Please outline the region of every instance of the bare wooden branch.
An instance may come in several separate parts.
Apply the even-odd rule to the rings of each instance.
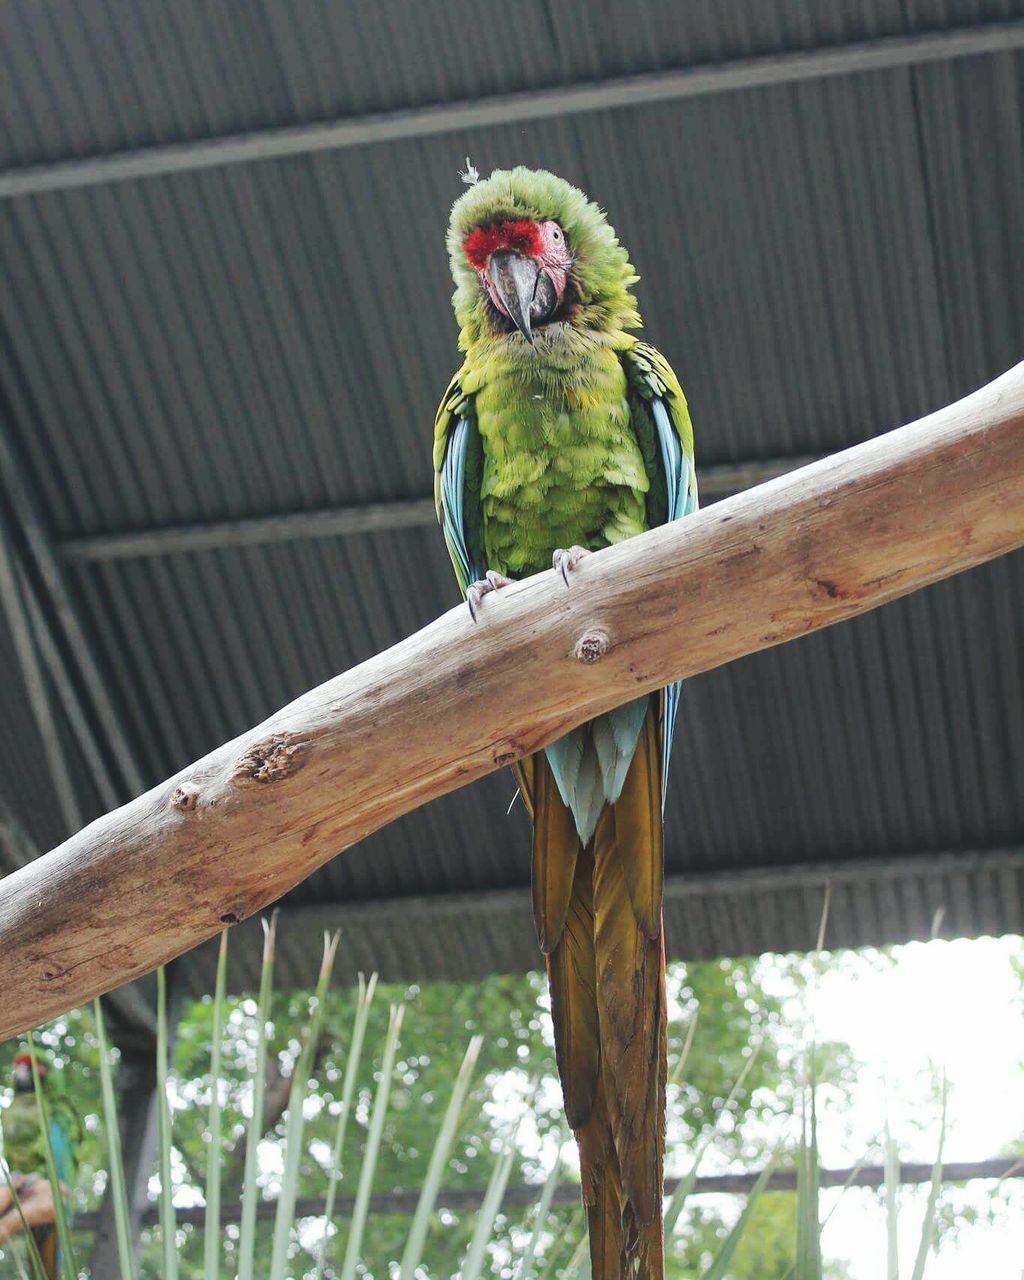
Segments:
[[[0,881],[0,950],[16,979],[0,987],[0,1038],[7,1037],[153,968],[270,903],[328,859],[403,813],[537,749],[589,717],[638,694],[851,617],[1024,544],[1024,364],[940,412],[713,506],[699,515],[598,553],[573,572],[570,588],[550,572],[487,596],[475,627],[461,606],[394,647],[306,694],[267,721],[77,834],[51,853]]]

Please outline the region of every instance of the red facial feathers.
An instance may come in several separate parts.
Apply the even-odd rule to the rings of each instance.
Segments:
[[[540,231],[537,223],[531,220],[501,221],[500,222],[474,228],[465,239],[463,248],[468,262],[477,271],[485,270],[491,254],[499,249],[507,249],[532,257],[538,257],[542,250]]]

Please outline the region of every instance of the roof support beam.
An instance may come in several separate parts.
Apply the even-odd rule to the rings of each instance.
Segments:
[[[844,620],[1024,545],[1024,368],[1022,364],[957,404],[693,515],[595,553],[575,569],[569,588],[553,570],[510,585],[488,598],[475,625],[461,606],[390,649],[306,694],[265,722],[90,826],[49,854],[0,881],[0,948],[20,979],[0,989],[0,1038],[7,1037],[142,974],[266,906],[336,854],[399,816],[544,746],[577,725],[637,695]]]
[[[788,904],[787,923],[774,926],[774,945],[784,950],[813,947],[825,885],[831,888],[833,905],[829,946],[877,944],[884,935],[889,942],[963,935],[964,927],[955,905],[966,884],[1003,884],[997,917],[988,912],[978,923],[978,933],[1019,932],[1024,926],[1024,911],[1012,886],[1024,883],[1024,846],[855,858],[835,862],[675,872],[666,876],[664,888],[667,958],[693,961],[726,954],[729,948],[718,943],[716,921],[731,921],[735,912],[755,920],[773,916],[783,897]],[[316,953],[285,943],[341,928],[347,941],[334,973],[336,984],[354,983],[359,972],[377,971],[382,981],[448,980],[490,972],[521,973],[537,968],[539,959],[527,885],[494,890],[415,895],[362,901],[285,904],[279,910],[281,980],[288,986],[315,986],[319,959]],[[263,938],[257,917],[233,930],[228,982],[233,992],[253,992],[259,985]],[[876,933],[873,922],[860,917],[841,927],[859,893],[913,903],[905,935],[886,936],[880,916]],[[214,988],[217,957],[216,936],[182,959],[182,981],[188,993],[200,998]],[[731,945],[758,950],[769,941],[754,931]],[[477,949],[464,941],[468,930],[499,941]],[[707,924],[698,936],[682,923],[699,914]],[[460,930],[459,942],[438,947],[436,938],[451,938],[453,925]],[[808,895],[820,905],[804,911]]]
[[[10,808],[2,794],[0,794],[0,874],[25,865],[38,855],[39,851],[14,812]]]
[[[436,515],[433,497],[418,498],[241,519],[69,538],[57,545],[62,559],[72,562],[96,562],[283,543],[303,539],[327,538],[436,525]],[[701,501],[716,500],[797,469],[815,460],[811,455],[698,468]]]
[[[663,894],[668,902],[735,894],[739,891],[766,892],[860,883],[868,879],[876,882],[931,875],[1024,869],[1024,848],[1013,847],[956,852],[916,853],[876,858],[864,857],[826,863],[747,867],[666,875]],[[294,930],[302,936],[317,936],[323,932],[376,917],[394,926],[397,919],[410,913],[425,914],[438,922],[463,919],[470,902],[474,912],[504,917],[510,911],[530,912],[529,902],[520,887],[460,894],[419,895],[346,904],[282,906],[279,913],[279,933]]]
[[[82,825],[82,812],[49,692],[27,601],[28,584],[15,552],[8,519],[0,497],[0,602],[14,646],[23,683],[42,743],[48,770],[66,831],[74,831]]]
[[[145,783],[122,718],[106,683],[89,637],[78,616],[60,561],[38,507],[37,500],[7,432],[0,430],[0,481],[12,515],[7,527],[16,546],[25,588],[25,605],[32,617],[40,651],[57,686],[62,689],[62,701],[88,763],[94,768],[101,795],[122,798],[140,793]],[[99,760],[95,728],[99,727],[116,763],[116,773],[105,760]]]
[[[49,771],[66,829],[72,832],[82,825],[82,809],[59,726],[62,713],[104,803],[111,805],[142,790],[142,780],[63,580],[63,574],[9,440],[0,432],[0,600],[15,647],[24,684],[42,741]],[[155,1013],[135,984],[111,992],[108,999],[116,1040],[123,1045],[133,1041],[145,1046],[154,1039]],[[116,777],[96,735],[96,718],[109,733],[115,729],[114,752],[120,755],[121,777]],[[39,854],[27,837],[2,841],[15,857],[34,860]]]
[[[1000,52],[1024,47],[1024,20],[1013,20],[868,40],[592,82],[291,127],[264,130],[14,169],[0,173],[0,199],[203,169],[446,134],[453,132],[704,96]]]
[[[1024,1178],[1024,1159],[1012,1156],[973,1162],[949,1162],[943,1165],[943,1184],[960,1183],[978,1179]],[[724,1194],[748,1195],[760,1176],[760,1171],[697,1176],[692,1195]],[[826,1188],[851,1186],[877,1188],[885,1185],[885,1167],[866,1165],[851,1169],[820,1169],[820,1186]],[[421,1192],[417,1190],[372,1195],[368,1210],[373,1214],[409,1214],[415,1211]],[[479,1207],[484,1195],[484,1189],[454,1188],[437,1192],[437,1206],[458,1211],[470,1211]],[[519,1184],[508,1187],[502,1199],[502,1210],[530,1207],[537,1202],[541,1191],[540,1184]],[[900,1185],[919,1185],[931,1182],[933,1170],[930,1164],[904,1162],[898,1167]],[[295,1206],[295,1219],[322,1217],[324,1209],[323,1196],[299,1199]],[[775,1191],[796,1189],[796,1169],[777,1169],[771,1175],[766,1189]],[[563,1181],[555,1187],[553,1203],[579,1203],[580,1184]],[[205,1220],[205,1206],[178,1208],[176,1215],[178,1224],[192,1223],[201,1227]],[[338,1196],[335,1205],[335,1218],[348,1218],[353,1212],[355,1196]],[[239,1202],[222,1205],[221,1222],[240,1222],[241,1206]],[[276,1200],[265,1200],[258,1203],[257,1216],[262,1219],[276,1215]],[[87,1230],[95,1224],[96,1214],[75,1215],[75,1228]],[[155,1224],[159,1218],[158,1206],[149,1206],[144,1221]],[[667,1178],[664,1190],[670,1195],[681,1179]]]

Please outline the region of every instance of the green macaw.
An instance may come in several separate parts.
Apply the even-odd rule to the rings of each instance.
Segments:
[[[13,1075],[14,1097],[2,1116],[3,1153],[13,1178],[48,1177],[44,1138],[41,1125],[30,1056],[22,1053],[15,1059]],[[74,1144],[79,1140],[81,1132],[79,1119],[69,1101],[49,1085],[50,1067],[43,1054],[37,1053],[37,1067],[40,1083],[45,1092],[49,1117],[49,1142],[58,1179],[62,1185],[66,1205],[74,1181],[75,1169]],[[58,1275],[60,1265],[56,1226],[46,1225],[34,1229],[38,1251],[49,1280]]]
[[[456,288],[453,299],[465,361],[449,385],[436,416],[433,455],[438,514],[460,587],[476,619],[490,593],[514,579],[555,566],[568,584],[581,556],[697,510],[692,428],[681,385],[664,357],[630,332],[641,324],[631,287],[639,280],[603,211],[576,188],[550,173],[519,167],[474,183],[453,205],[447,242]],[[587,723],[516,767],[533,826],[533,908],[539,940],[547,962],[558,1065],[567,1117],[578,1141],[594,1280],[659,1280],[663,1275],[662,1205],[665,1089],[665,955],[662,929],[663,803],[679,688],[677,684]]]

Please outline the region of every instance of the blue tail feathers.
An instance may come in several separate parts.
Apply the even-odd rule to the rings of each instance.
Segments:
[[[572,813],[580,841],[585,847],[592,839],[601,810],[607,804],[614,804],[619,798],[634,754],[649,703],[649,696],[645,695],[575,729],[544,750],[563,801]]]

